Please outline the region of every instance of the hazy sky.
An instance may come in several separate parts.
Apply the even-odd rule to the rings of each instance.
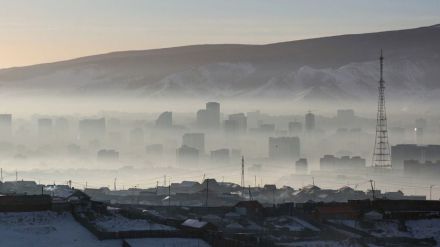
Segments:
[[[249,43],[258,44],[348,33],[358,33],[423,26],[431,25],[440,23],[440,0],[266,0],[119,0],[0,0],[0,68],[60,60],[82,56],[119,50],[144,49],[206,43]]]

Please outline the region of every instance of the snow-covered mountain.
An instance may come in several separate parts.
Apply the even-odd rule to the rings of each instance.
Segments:
[[[385,56],[385,76],[388,97],[430,100],[440,98],[440,25],[421,28],[374,33],[338,36],[262,45],[200,45],[140,51],[128,51],[85,57],[66,61],[0,70],[0,95],[7,95],[102,95],[114,95],[134,97],[192,97],[207,98],[266,97],[287,98],[300,101],[346,101],[376,98],[379,73],[378,55],[383,48]]]

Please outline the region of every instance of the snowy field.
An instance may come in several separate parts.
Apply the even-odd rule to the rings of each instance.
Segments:
[[[356,247],[359,246],[354,244],[347,241],[303,241],[301,242],[300,241],[296,242],[283,244],[278,245],[281,247]]]
[[[111,216],[104,216],[97,219],[93,222],[97,225],[97,227],[105,231],[114,232],[120,231],[141,230],[167,230],[169,231],[176,230],[176,228],[170,226],[154,223],[147,220],[139,219],[130,219],[122,216],[118,214],[115,214]]]
[[[368,232],[374,236],[379,237],[402,237],[419,238],[417,239],[425,238],[429,238],[433,237],[440,247],[440,219],[424,219],[422,220],[409,220],[405,222],[406,228],[407,226],[407,231],[400,231],[398,227],[398,222],[394,220],[387,220],[376,222],[373,229],[365,229],[360,226],[356,221],[350,220],[334,220],[333,222],[342,224]]]
[[[414,237],[419,238],[425,238],[434,237],[434,238],[439,246],[440,246],[440,219],[428,219],[424,220],[411,220],[406,222],[407,227]]]
[[[112,240],[100,241],[86,229],[76,222],[71,214],[67,213],[59,214],[48,211],[40,212],[0,213],[0,246],[15,247],[24,247],[22,246],[37,247],[59,246],[68,247],[118,247],[122,246],[122,240]]]
[[[188,239],[182,238],[149,238],[147,239],[130,239],[125,241],[132,247],[143,247],[147,246],[164,247],[209,247],[211,246],[204,241],[199,239],[195,239],[189,238]]]

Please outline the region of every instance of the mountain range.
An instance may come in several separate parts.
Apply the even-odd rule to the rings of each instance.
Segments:
[[[385,56],[384,78],[387,86],[386,97],[427,101],[440,98],[440,25],[419,28],[372,33],[343,35],[261,45],[221,44],[188,46],[148,50],[114,52],[106,54],[96,55],[58,62],[10,68],[0,70],[0,95],[60,95],[121,96],[147,98],[163,97],[232,98],[286,98],[299,101],[355,101],[372,99],[376,100],[379,75],[379,56],[382,48]]]

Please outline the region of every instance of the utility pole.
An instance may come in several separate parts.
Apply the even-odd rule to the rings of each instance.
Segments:
[[[242,193],[242,197],[244,197],[244,192],[245,188],[244,190],[245,185],[244,176],[244,156],[242,156],[241,171],[241,183]]]
[[[117,178],[114,178],[114,191],[116,191],[116,184]]]
[[[252,201],[253,199],[250,186],[249,184],[248,190],[249,196],[249,200]]]
[[[202,184],[205,180],[205,172],[203,175]]]
[[[208,179],[204,180],[206,181],[206,199],[205,204],[207,210],[208,207],[208,196],[209,192],[208,194],[209,186],[209,180]]]
[[[375,190],[373,184],[373,180],[369,180],[371,186],[372,192],[373,200],[375,200]]]
[[[169,198],[168,204],[168,208],[170,208],[171,204],[171,185],[169,185],[168,188],[168,200]]]
[[[18,180],[18,171],[16,169],[16,175],[15,173],[16,177],[16,183]]]
[[[429,190],[430,188],[429,196],[429,200],[432,200],[432,188],[436,185],[430,185],[430,186]]]
[[[156,196],[158,193],[158,185],[159,181],[156,181]]]
[[[273,205],[275,208],[275,190],[277,189],[273,188],[272,193],[273,191]]]
[[[315,186],[314,177],[312,177],[312,185]]]
[[[254,186],[256,189],[257,185],[257,181],[256,183],[257,178],[255,174],[254,176]]]
[[[1,173],[0,177],[0,181],[3,182],[3,175],[2,168],[0,168],[0,173]]]
[[[166,187],[166,175],[164,175],[163,186]]]
[[[87,180],[85,183],[85,189],[87,189]]]

